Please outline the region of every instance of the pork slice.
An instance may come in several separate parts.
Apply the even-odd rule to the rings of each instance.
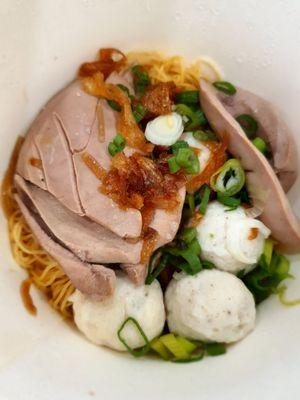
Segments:
[[[35,132],[34,139],[36,145],[41,158],[47,187],[48,191],[56,197],[61,203],[74,212],[83,215],[83,212],[77,190],[72,154],[62,125],[58,116],[55,112],[49,111],[49,114],[35,130],[35,122],[31,127]]]
[[[181,219],[183,205],[186,191],[184,186],[179,191],[179,200],[180,202],[178,206],[175,210],[171,212],[161,209],[156,209],[153,220],[150,225],[150,226],[158,232],[158,240],[154,250],[172,241],[175,237],[179,227]],[[121,268],[127,273],[129,277],[135,284],[140,285],[144,283],[147,273],[148,263],[139,263],[135,264],[131,263],[121,264]]]
[[[202,107],[209,122],[212,127],[222,140],[227,136],[229,141],[228,148],[233,156],[239,159],[246,172],[246,181],[249,192],[255,207],[261,211],[260,219],[271,229],[272,235],[279,243],[284,251],[294,253],[300,251],[300,225],[298,219],[294,214],[282,187],[276,175],[268,161],[264,156],[249,140],[238,123],[226,109],[220,100],[217,92],[213,86],[204,80],[200,80],[200,99]]]
[[[99,191],[101,183],[85,164],[82,160],[82,156],[83,152],[73,155],[78,192],[82,206],[86,215],[90,218],[121,237],[135,238],[140,236],[142,225],[142,219],[140,211],[133,209],[123,210],[111,199]],[[110,168],[111,157],[108,152],[108,146],[117,133],[116,128],[116,111],[113,111],[106,101],[102,99],[98,104],[98,112],[92,128],[91,135],[87,145],[84,151],[93,156],[97,163],[107,170]],[[128,80],[122,76],[117,74],[113,74],[106,80],[124,84],[128,86]],[[99,124],[104,123],[105,136],[104,140],[99,140]],[[98,121],[100,116],[103,121]]]
[[[16,168],[17,173],[24,177],[27,180],[33,183],[46,191],[47,188],[43,168],[43,166],[38,167],[31,164],[31,160],[34,159],[41,162],[41,159],[36,146],[33,140],[33,132],[29,132],[26,137],[19,154],[17,163]]]
[[[70,211],[59,202],[52,195],[25,181],[20,176],[15,175],[15,183],[19,192],[26,195],[32,205],[54,237],[83,261],[98,263],[121,263],[126,262],[137,263],[140,259],[142,246],[141,242],[133,244],[128,242],[87,218],[78,215]]]
[[[142,218],[140,212],[134,209],[123,210],[111,199],[99,191],[100,182],[85,164],[82,160],[80,154],[75,154],[73,158],[76,170],[77,183],[80,197],[86,216],[121,237],[135,238],[140,236],[142,225]]]
[[[69,147],[72,152],[78,152],[85,148],[90,137],[92,127],[96,118],[96,114],[98,101],[96,97],[90,95],[84,91],[81,83],[79,80],[75,80],[63,90],[56,95],[49,105],[46,105],[46,112],[47,108],[51,108],[51,112],[56,114],[63,128]],[[45,117],[48,118],[47,113],[45,113]]]
[[[26,179],[43,189],[47,188],[44,175],[43,168],[38,168],[29,164],[31,158],[40,159],[40,154],[34,140],[37,133],[43,129],[48,119],[52,119],[54,113],[55,114],[67,133],[66,139],[68,140],[70,147],[72,151],[78,151],[86,145],[90,135],[91,128],[95,118],[96,106],[98,101],[95,97],[91,96],[84,92],[79,81],[75,81],[55,95],[42,109],[31,126],[27,134],[19,156],[17,167],[17,172]]]
[[[39,224],[37,216],[29,210],[19,195],[16,195],[16,199],[19,205],[23,215],[26,221],[42,247],[56,260],[76,288],[85,294],[96,300],[102,300],[112,294],[115,287],[116,277],[114,271],[101,265],[88,264],[80,260],[72,253],[57,243],[49,236],[44,231]]]
[[[230,97],[219,91],[215,93],[226,110],[235,118],[242,114],[247,114],[252,116],[258,123],[258,130],[256,135],[264,139],[270,146],[272,155],[270,160],[273,168],[282,186],[287,193],[296,180],[298,171],[296,145],[292,133],[283,119],[279,111],[270,103],[264,99],[244,89],[238,88],[236,94]]]

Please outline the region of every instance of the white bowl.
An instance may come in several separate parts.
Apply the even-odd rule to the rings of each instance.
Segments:
[[[13,145],[18,134],[25,133],[30,122],[48,98],[74,77],[77,67],[82,61],[93,59],[98,48],[102,46],[114,46],[126,51],[130,49],[158,49],[173,54],[181,54],[189,58],[205,55],[212,57],[221,65],[228,79],[269,99],[281,108],[294,132],[299,148],[300,56],[300,2],[296,0],[283,1],[277,0],[209,0],[203,1],[183,0],[1,0],[0,5],[0,119],[1,123],[0,172],[2,176],[7,165]],[[97,347],[89,343],[78,333],[62,321],[35,289],[33,295],[38,308],[38,317],[31,317],[24,309],[19,296],[19,285],[25,274],[13,261],[9,249],[4,218],[1,213],[0,286],[0,398],[12,400],[52,399],[89,399],[93,397],[101,399],[208,399],[220,400],[281,399],[299,399],[300,345],[300,308],[283,308],[275,296],[263,303],[259,308],[256,330],[243,341],[230,348],[227,355],[217,358],[208,358],[199,363],[179,365],[147,359],[138,360]],[[300,295],[299,257],[293,257],[293,272],[299,278],[288,283],[290,296]],[[299,181],[289,195],[293,204],[300,212]]]

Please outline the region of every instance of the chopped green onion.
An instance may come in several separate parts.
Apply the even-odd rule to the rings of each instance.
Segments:
[[[176,155],[177,154],[179,149],[182,148],[189,148],[189,144],[185,141],[184,140],[180,140],[178,141],[171,146],[172,152],[172,153]]]
[[[208,122],[202,110],[199,109],[195,111],[190,107],[185,104],[177,104],[175,108],[176,112],[183,116],[185,116],[190,120],[186,123],[185,128],[186,130],[193,129],[197,128],[199,126],[204,125]]]
[[[123,323],[119,329],[117,333],[119,339],[124,345],[130,354],[131,354],[135,357],[139,357],[143,356],[149,352],[150,348],[150,343],[146,335],[137,320],[132,317],[128,317]],[[137,329],[137,330],[143,339],[145,343],[145,344],[141,349],[137,350],[135,350],[128,345],[126,341],[121,335],[122,332],[125,327],[128,323],[132,323]]]
[[[205,345],[205,349],[207,353],[211,356],[216,356],[221,355],[226,353],[226,348],[225,344],[221,343],[206,343]]]
[[[179,171],[181,167],[179,165],[176,160],[176,157],[175,156],[168,159],[168,164],[170,172],[171,173],[173,174]]]
[[[221,193],[217,193],[217,200],[222,204],[229,207],[230,208],[226,211],[232,211],[236,209],[240,206],[241,202],[242,201],[238,198],[228,196]]]
[[[111,156],[115,156],[116,154],[124,149],[126,142],[124,138],[118,133],[114,138],[112,142],[109,143],[108,147],[108,151]]]
[[[215,81],[213,84],[218,90],[223,92],[224,93],[228,95],[234,95],[236,92],[236,88],[230,82],[224,81]]]
[[[169,351],[174,355],[177,360],[190,358],[189,357],[189,353],[188,353],[183,345],[177,341],[176,337],[171,333],[170,333],[160,337],[160,340]]]
[[[147,112],[146,108],[141,104],[138,104],[133,110],[133,115],[137,123],[139,123],[145,116]]]
[[[203,141],[210,141],[208,140],[216,141],[217,139],[216,135],[211,131],[207,130],[203,131],[204,130],[197,130],[193,132],[193,135],[196,140]]]
[[[202,265],[203,269],[214,269],[215,267],[215,265],[211,262],[206,260],[202,260]]]
[[[191,130],[196,128],[207,123],[207,119],[206,119],[205,115],[202,110],[198,110],[194,111],[193,117],[190,123],[186,124],[185,129],[187,130]]]
[[[264,247],[262,256],[264,256],[265,260],[267,266],[270,266],[272,258],[273,251],[275,242],[274,241],[270,239],[266,239],[264,245]]]
[[[181,115],[184,116],[188,117],[191,120],[195,119],[194,118],[194,112],[190,107],[185,104],[177,104],[175,108],[175,111]]]
[[[143,95],[146,90],[150,84],[150,79],[148,74],[143,66],[139,65],[136,65],[131,68],[131,70],[134,75],[134,84],[136,92],[139,95]]]
[[[187,243],[187,244],[193,242],[191,241],[197,237],[197,229],[193,227],[189,227],[184,229],[183,230],[180,235],[180,237],[183,241]]]
[[[153,269],[153,264],[154,258],[156,258],[157,253],[154,252],[150,259],[148,269],[148,273],[145,282],[146,285],[151,285],[153,281],[157,278],[166,266],[169,258],[169,255],[167,254],[163,254],[157,266]],[[159,250],[161,249],[156,249]]]
[[[125,143],[126,143],[124,138],[118,133],[117,133],[113,140],[113,142],[117,147],[121,147],[123,148],[125,147]]]
[[[192,214],[193,213],[195,212],[195,198],[193,194],[188,193],[187,195],[186,193],[185,203],[187,203]]]
[[[242,114],[237,117],[236,118],[237,122],[239,123],[246,134],[249,138],[252,138],[256,133],[258,129],[258,124],[256,120],[251,116],[247,114]]]
[[[189,105],[192,104],[199,104],[199,91],[195,90],[187,90],[189,91],[185,91],[177,93],[175,97],[175,102],[177,103],[181,103]]]
[[[198,349],[200,350],[197,354],[193,354],[188,357],[190,358],[184,359],[178,359],[172,360],[173,362],[178,363],[187,363],[196,362],[202,360],[205,354],[205,353],[202,349]]]
[[[200,166],[198,157],[192,149],[188,148],[179,148],[176,157],[176,161],[179,166],[185,169],[186,174],[195,174],[199,173],[200,169]]]
[[[300,304],[300,298],[299,298],[292,300],[288,300],[286,297],[287,286],[286,285],[282,285],[277,291],[280,302],[284,305],[290,307],[295,306]]]
[[[120,112],[121,111],[121,107],[116,101],[112,100],[107,100],[107,102],[112,109],[118,112]]]
[[[199,256],[201,253],[201,248],[198,240],[196,236],[189,244],[188,246],[188,250],[193,252],[195,254]]]
[[[125,85],[121,84],[117,84],[117,86],[127,94],[131,101],[134,99],[134,96],[130,94],[130,91],[129,90]]]
[[[109,153],[112,157],[116,155],[119,151],[117,146],[112,142],[110,142],[108,146],[108,151]]]
[[[184,249],[172,248],[170,247],[165,249],[167,252],[177,257],[181,257],[187,262],[180,263],[177,258],[175,259],[170,258],[170,262],[175,266],[183,270],[190,275],[194,275],[201,271],[202,267],[201,262],[198,255],[200,247],[198,242],[197,250],[195,244],[197,242],[192,241],[191,248]]]
[[[262,138],[258,137],[257,137],[252,140],[253,145],[254,145],[261,153],[266,154],[268,150],[268,147],[266,143]]]
[[[183,337],[179,336],[176,337],[177,340],[185,350],[188,354],[190,354],[194,351],[196,350],[197,346],[192,342]]]
[[[159,338],[156,338],[152,340],[150,344],[151,349],[158,353],[161,357],[162,358],[167,361],[170,360],[171,356],[172,356],[168,349],[166,347]]]
[[[215,173],[212,176],[210,182],[212,188],[217,192],[219,192],[227,196],[233,196],[241,190],[245,183],[245,173],[240,163],[237,159],[230,159]]]
[[[287,258],[273,249],[273,244],[267,240],[264,249],[264,251],[259,260],[259,262],[256,268],[242,278],[245,284],[252,293],[257,305],[273,293],[277,293],[279,284],[284,280],[291,277],[289,273],[290,264]]]
[[[204,185],[204,188],[203,193],[199,207],[199,210],[202,215],[204,215],[206,212],[207,207],[209,202],[211,190],[209,186],[208,185]]]

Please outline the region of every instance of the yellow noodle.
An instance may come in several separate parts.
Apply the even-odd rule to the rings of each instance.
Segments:
[[[13,196],[14,190],[12,180],[18,153],[23,140],[19,138],[16,143],[15,150],[11,159],[10,165],[2,184],[2,204],[8,220],[8,227],[11,249],[15,260],[22,268],[26,269],[33,282],[47,297],[50,305],[64,316],[72,318],[72,307],[69,298],[75,289],[72,284],[59,265],[39,244],[35,237],[28,226]],[[217,80],[221,78],[220,72],[217,66],[210,60],[206,58],[200,58],[195,62],[190,65],[186,66],[183,59],[178,56],[167,57],[155,52],[132,52],[127,55],[128,65],[141,64],[147,68],[152,83],[172,81],[178,86],[187,89],[197,89],[199,78],[203,77],[209,80]]]
[[[201,57],[191,64],[186,66],[183,58],[178,56],[167,57],[155,52],[131,52],[127,54],[127,59],[128,65],[140,64],[146,67],[150,76],[152,83],[172,81],[178,86],[187,89],[198,89],[199,78],[202,77],[211,81],[220,80],[222,75],[218,66],[213,61],[206,57]]]

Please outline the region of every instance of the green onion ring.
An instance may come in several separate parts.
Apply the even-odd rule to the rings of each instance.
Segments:
[[[247,114],[242,114],[236,117],[236,121],[240,124],[242,128],[248,137],[251,138],[255,135],[258,129],[258,124],[257,122],[251,115]]]
[[[215,81],[213,84],[213,86],[224,93],[228,95],[233,95],[236,93],[236,89],[234,85],[233,86],[230,82],[224,81]]]
[[[128,317],[122,324],[117,333],[119,339],[124,345],[130,354],[137,358],[143,356],[149,352],[150,348],[150,343],[146,335],[137,320],[132,317]],[[135,350],[130,347],[127,343],[125,339],[121,336],[122,331],[128,322],[132,322],[136,327],[145,342],[145,345],[139,350]]]
[[[221,193],[227,196],[233,196],[241,190],[245,183],[245,173],[240,163],[237,159],[230,159],[217,171],[213,174],[210,180],[210,184],[213,189],[217,192]]]

